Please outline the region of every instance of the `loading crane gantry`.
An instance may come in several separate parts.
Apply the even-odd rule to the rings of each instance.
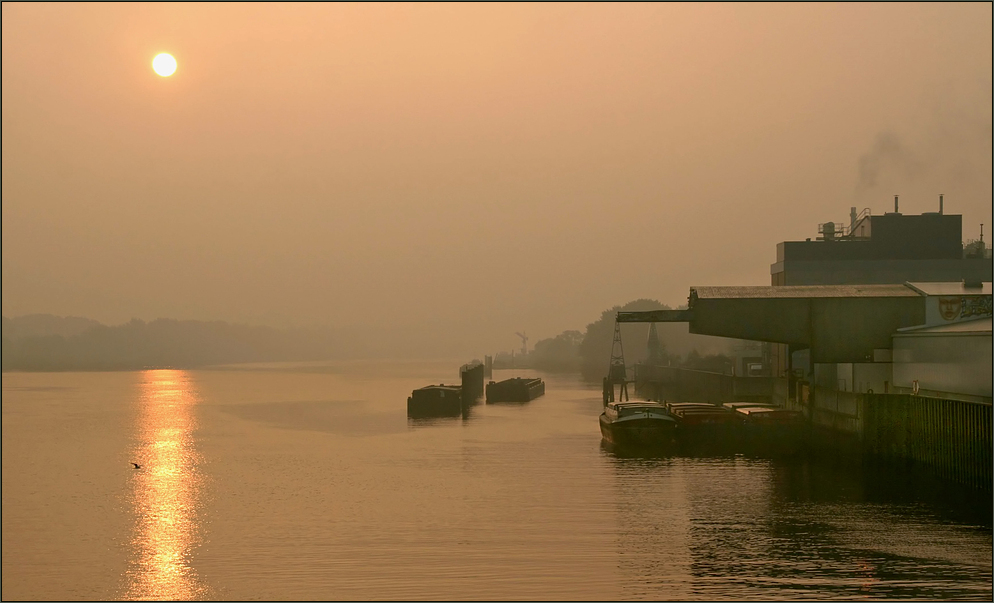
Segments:
[[[528,351],[527,350],[527,346],[528,338],[525,332],[517,332],[515,333],[522,341],[522,345],[521,352],[522,356],[527,356]]]
[[[615,385],[619,385],[617,400],[629,400],[627,384],[635,381],[628,378],[624,358],[620,327],[621,323],[683,322],[689,320],[691,313],[687,310],[654,310],[652,311],[637,311],[617,312],[616,317],[612,350],[607,376],[603,379],[603,401],[605,405],[609,402],[615,401]],[[652,327],[650,338],[655,334],[658,354],[658,336]]]
[[[617,397],[618,401],[629,400],[627,384],[632,381],[627,378],[627,370],[625,364],[620,327],[620,323],[616,318],[611,356],[608,369],[608,373],[603,382],[603,402],[605,406],[610,402],[615,401],[615,385],[620,385]]]

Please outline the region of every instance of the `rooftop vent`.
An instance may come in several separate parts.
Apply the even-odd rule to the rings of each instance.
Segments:
[[[831,241],[836,239],[837,236],[844,236],[844,225],[840,222],[827,222],[818,225],[819,240]]]

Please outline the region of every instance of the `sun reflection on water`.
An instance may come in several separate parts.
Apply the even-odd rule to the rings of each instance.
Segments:
[[[198,459],[193,440],[194,410],[197,400],[190,375],[186,371],[170,370],[155,370],[142,373],[133,460],[142,466],[134,472],[132,498],[136,521],[130,545],[131,560],[126,579],[125,600],[185,600],[203,598],[207,593],[190,562],[191,549],[198,543],[200,519],[198,513],[200,478],[197,467]]]

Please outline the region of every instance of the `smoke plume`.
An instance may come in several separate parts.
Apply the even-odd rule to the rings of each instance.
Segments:
[[[891,131],[884,131],[878,134],[870,151],[861,156],[858,162],[858,175],[857,190],[865,190],[875,187],[883,174],[891,172],[909,179],[914,179],[924,168],[923,164],[901,139],[897,134]]]

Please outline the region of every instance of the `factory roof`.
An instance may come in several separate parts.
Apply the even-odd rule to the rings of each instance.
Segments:
[[[857,297],[872,298],[917,297],[922,293],[902,284],[885,284],[883,285],[824,285],[782,286],[714,286],[692,287],[692,294],[699,299],[769,299],[814,298],[852,298]]]
[[[962,282],[909,282],[907,285],[922,294],[927,295],[955,296],[958,295],[992,295],[992,282],[986,282],[980,283],[980,286],[968,286]]]
[[[992,317],[985,317],[977,319],[957,322],[945,325],[931,326],[921,326],[898,329],[898,333],[894,336],[907,335],[931,335],[984,334],[991,335],[994,324]]]

